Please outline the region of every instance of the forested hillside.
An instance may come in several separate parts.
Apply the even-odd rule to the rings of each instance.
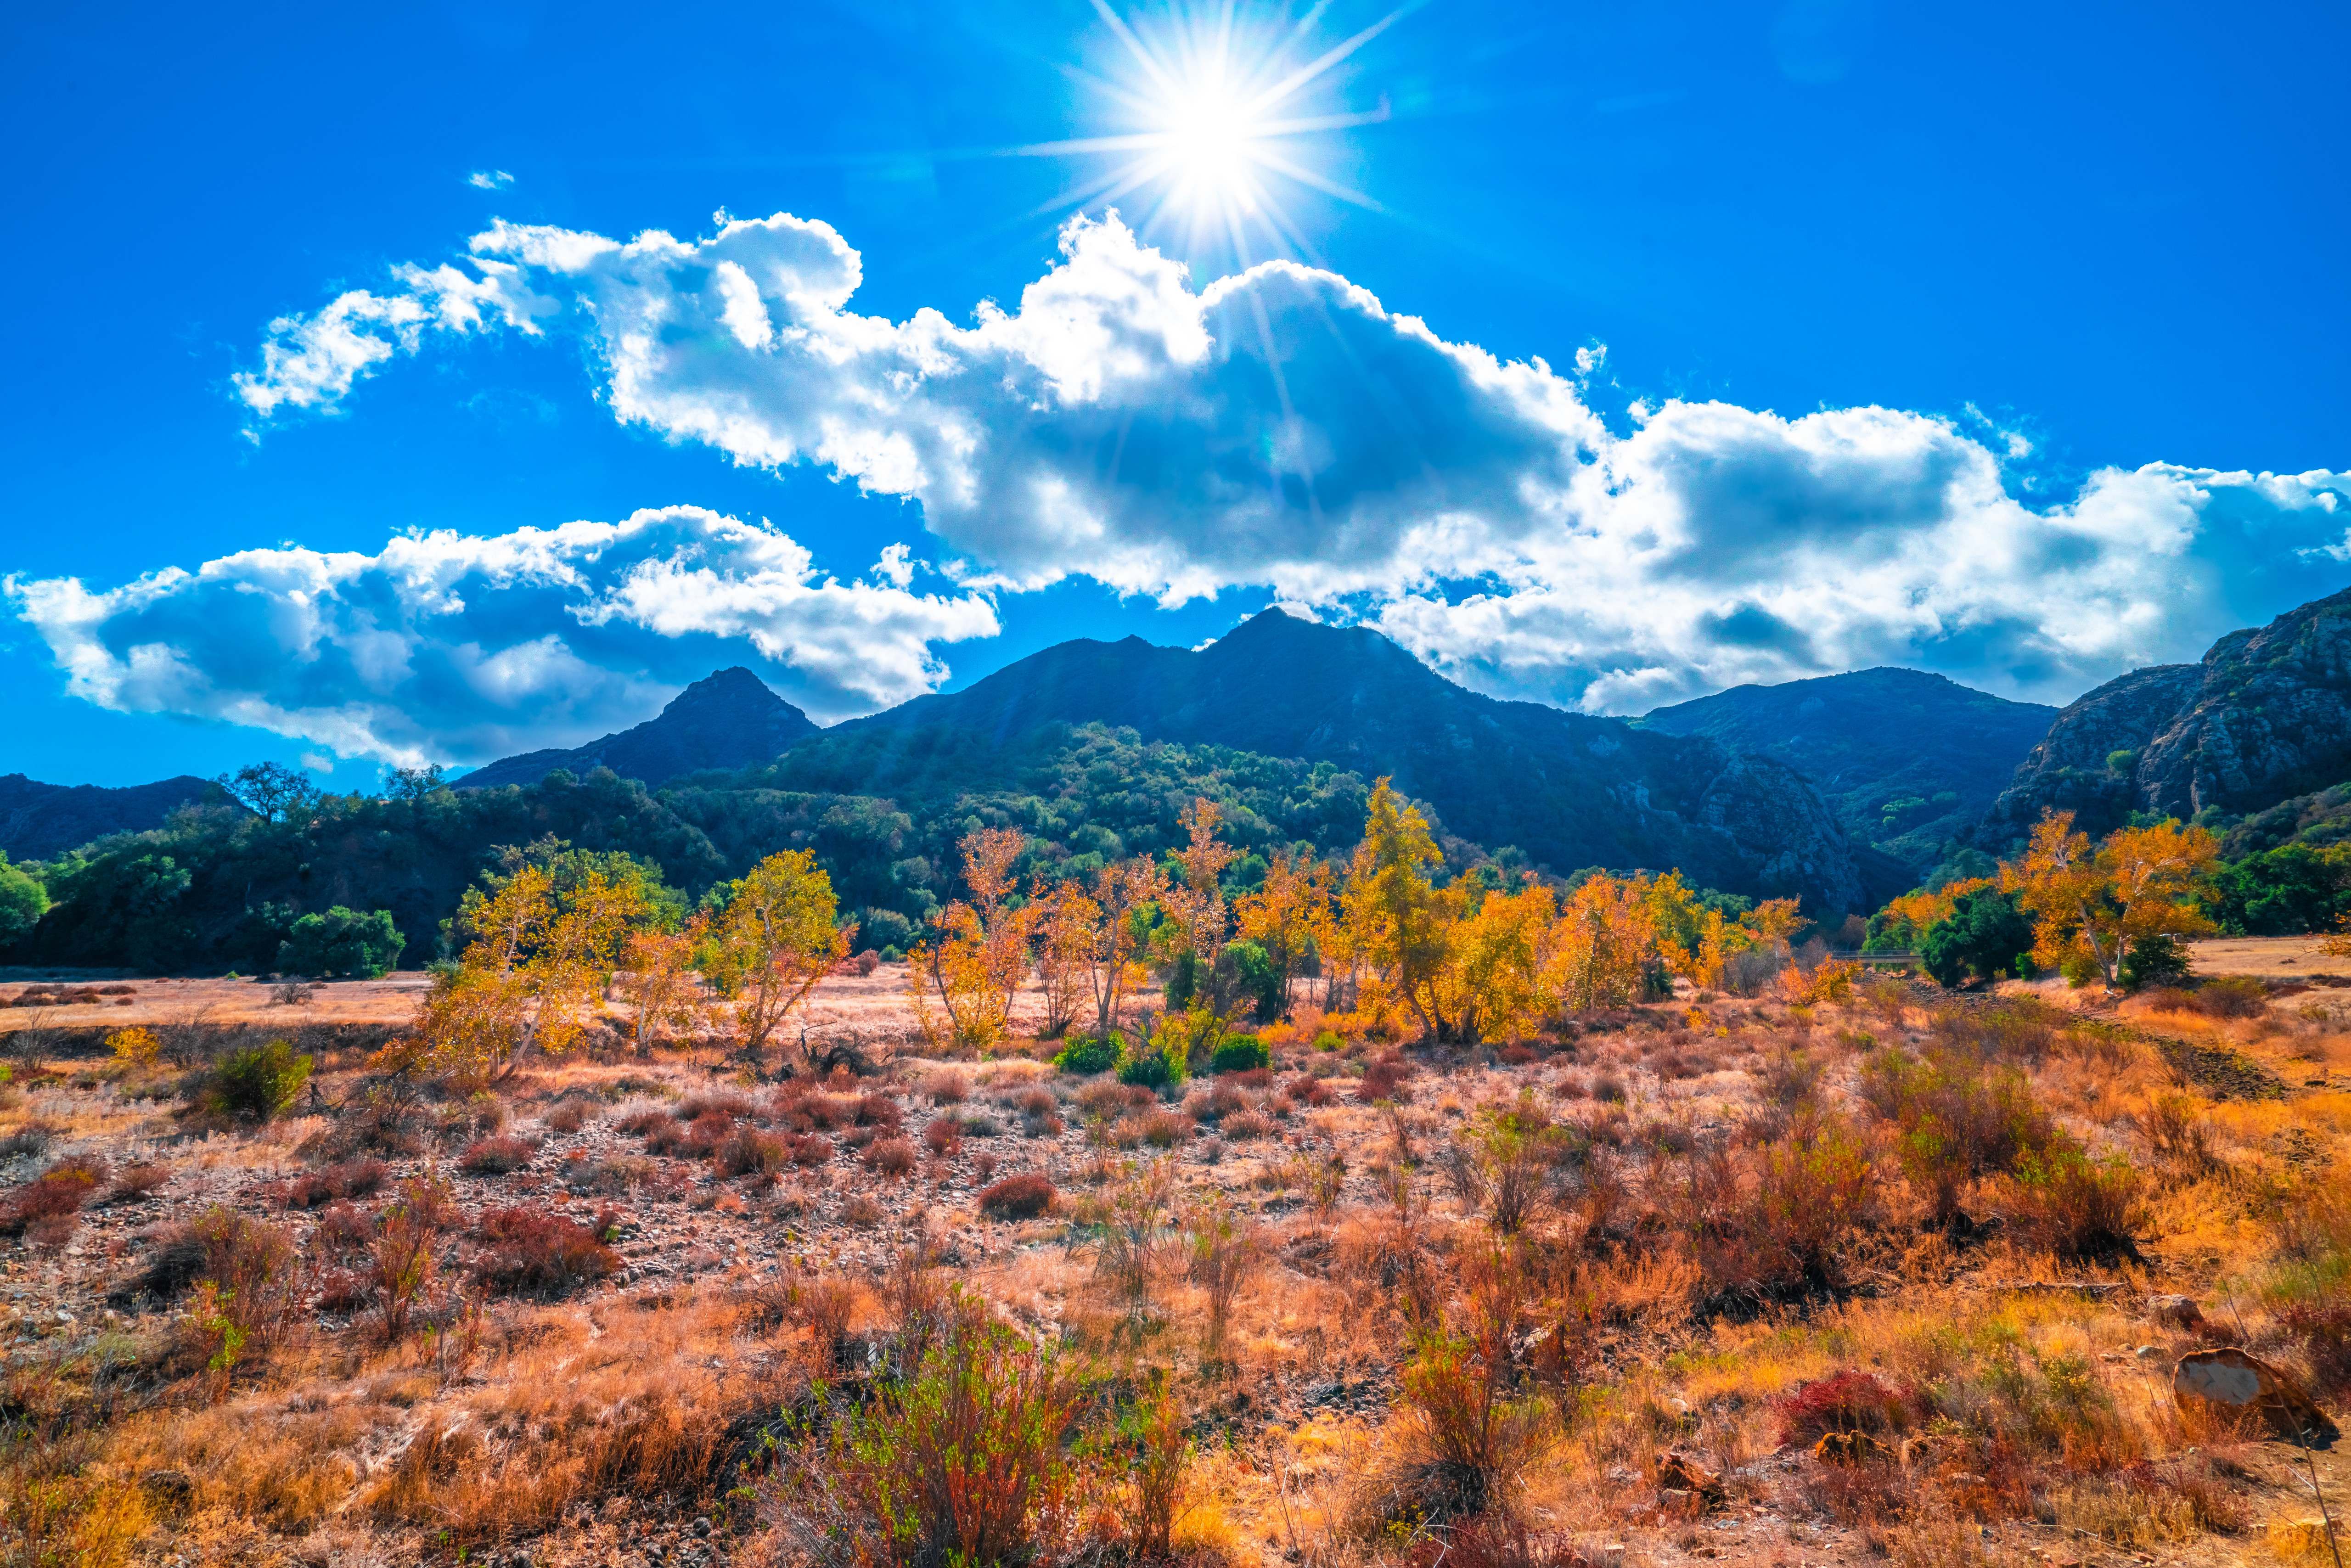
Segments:
[[[1176,814],[1197,797],[1224,808],[1227,838],[1245,852],[1228,874],[1237,888],[1254,884],[1266,849],[1304,842],[1321,855],[1345,852],[1361,833],[1368,781],[1335,768],[1205,747],[1151,744],[1097,727],[1061,730],[1016,757],[935,750],[893,800],[810,788],[789,768],[697,776],[657,794],[604,770],[580,779],[560,770],[529,785],[475,790],[438,789],[416,800],[329,796],[291,821],[269,821],[221,805],[182,810],[162,830],[110,839],[41,868],[54,907],[6,956],[10,961],[172,971],[269,970],[295,918],[337,905],[392,911],[409,965],[429,960],[463,890],[511,849],[553,838],[582,850],[627,852],[659,867],[664,880],[693,898],[778,848],[813,848],[868,946],[902,946],[925,915],[955,893],[954,842],[975,826],[1017,826],[1031,839],[1019,870],[1083,872],[1109,858],[1163,852],[1183,841]],[[1446,840],[1455,872],[1485,859],[1474,846]]]
[[[1650,712],[1640,724],[1673,735],[1706,737],[1729,748],[1771,755],[1816,781],[1850,837],[1922,870],[1937,864],[1952,839],[1965,840],[2028,753],[2043,739],[2058,710],[2041,705],[2010,701],[1928,673],[1899,668],[1879,668],[1772,685],[1747,685]]]

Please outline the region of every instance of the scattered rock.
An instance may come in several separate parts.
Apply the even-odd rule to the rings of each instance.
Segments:
[[[2147,1303],[2147,1313],[2150,1321],[2167,1326],[2192,1332],[2204,1324],[2205,1319],[2197,1301],[2192,1297],[2174,1294],[2150,1297]]]
[[[1658,1479],[1661,1489],[1671,1490],[1677,1490],[1698,1496],[1709,1502],[1719,1501],[1723,1495],[1720,1478],[1678,1449],[1667,1451],[1658,1467]]]
[[[2192,1353],[2177,1363],[2173,1381],[2175,1400],[2185,1408],[2202,1408],[2226,1416],[2255,1416],[2275,1434],[2291,1438],[2312,1437],[2331,1442],[2340,1436],[2340,1430],[2293,1376],[2236,1347]]]

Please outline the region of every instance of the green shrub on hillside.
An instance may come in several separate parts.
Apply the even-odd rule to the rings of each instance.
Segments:
[[[229,1051],[208,1077],[201,1092],[200,1104],[212,1113],[267,1121],[290,1105],[309,1080],[314,1060],[309,1055],[297,1053],[289,1040],[277,1038],[261,1044]]]

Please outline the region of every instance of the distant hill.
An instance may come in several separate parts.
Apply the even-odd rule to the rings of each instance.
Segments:
[[[997,749],[1014,758],[1052,727],[1096,723],[1134,729],[1140,737],[1331,764],[1370,779],[1384,775],[1436,810],[1447,832],[1494,850],[1511,845],[1555,871],[1677,867],[1698,883],[1758,896],[1802,894],[1821,913],[1863,908],[1870,896],[1853,846],[1818,790],[1787,764],[1711,742],[1472,693],[1440,677],[1396,644],[1369,630],[1326,627],[1269,610],[1202,651],[1079,640],[1043,650],[957,693],[923,696],[882,714],[843,723],[797,747],[774,769],[775,788],[895,797],[939,770],[940,760]]]
[[[204,798],[210,787],[205,779],[184,775],[139,786],[110,788],[88,785],[62,786],[36,781],[20,773],[0,776],[0,847],[13,861],[45,860],[113,833],[142,831],[162,826],[174,808]]]
[[[1936,864],[1945,842],[1969,834],[2058,715],[2053,707],[2003,699],[1931,674],[1901,668],[1880,668],[1770,685],[1746,685],[1653,711],[1638,721],[1641,727],[1679,736],[1701,736],[1733,749],[1761,753],[1789,764],[1816,782],[1850,837],[1918,868]]]
[[[2199,664],[2151,666],[2105,684],[2062,711],[1975,831],[1975,843],[1997,854],[2022,842],[2045,809],[2074,810],[2079,828],[2103,834],[2137,812],[2227,823],[2351,780],[2351,589],[2283,614],[2262,628],[2236,631],[2218,640]]]
[[[775,695],[750,670],[733,666],[690,685],[653,719],[574,748],[541,750],[499,759],[457,779],[455,788],[470,789],[533,783],[559,768],[581,778],[600,766],[653,789],[684,774],[712,769],[737,769],[762,765],[819,729],[801,711]]]

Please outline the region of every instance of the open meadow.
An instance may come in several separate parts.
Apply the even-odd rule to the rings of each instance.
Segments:
[[[255,982],[133,980],[122,998],[0,1009],[15,1074],[5,1102],[7,1410],[18,1431],[0,1524],[18,1562],[636,1564],[913,1561],[872,1520],[909,1506],[934,1447],[986,1436],[1020,1531],[1054,1554],[1297,1563],[2290,1563],[2331,1562],[2317,1500],[2351,1498],[2341,1454],[2172,1393],[2180,1355],[2240,1344],[2338,1409],[2351,1381],[2351,992],[2283,983],[2160,992],[2089,1007],[1880,979],[1822,1005],[1700,991],[1585,1013],[1509,1046],[1402,1048],[1294,996],[1288,1021],[1258,1030],[1269,1062],[1150,1087],[1053,1065],[1061,1042],[1022,1036],[1040,997],[1021,992],[1008,1039],[982,1059],[927,1054],[896,963],[818,985],[791,1078],[684,1040],[641,1051],[612,1009],[573,1051],[470,1091],[388,1081],[368,1060],[416,1009],[419,977],[326,986],[290,1000]],[[225,1053],[281,1037],[316,1062],[283,1113],[258,1123],[205,1113],[200,1087]],[[128,1019],[161,1040],[143,1062],[102,1048]],[[804,1064],[841,1041],[859,1059],[820,1072]],[[932,1403],[881,1398],[912,1381]]]

